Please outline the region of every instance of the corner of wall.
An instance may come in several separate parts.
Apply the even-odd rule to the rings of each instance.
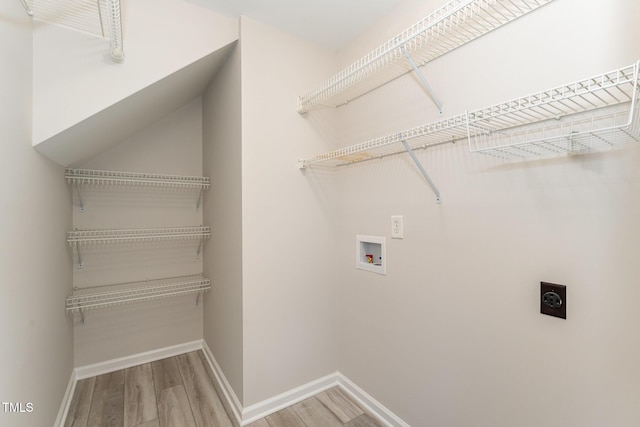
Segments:
[[[203,173],[211,178],[211,187],[204,200],[204,222],[211,227],[213,236],[206,246],[204,254],[204,273],[212,282],[212,291],[205,296],[203,307],[204,324],[203,329],[205,343],[210,349],[239,401],[243,402],[244,366],[243,294],[242,223],[242,170],[241,165],[242,151],[240,43],[236,43],[232,50],[221,68],[211,81],[203,97]]]

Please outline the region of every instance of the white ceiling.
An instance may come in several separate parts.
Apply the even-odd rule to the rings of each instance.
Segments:
[[[329,48],[338,49],[345,45],[387,13],[402,0],[191,0],[225,15],[235,17],[243,15],[258,21],[315,42]]]

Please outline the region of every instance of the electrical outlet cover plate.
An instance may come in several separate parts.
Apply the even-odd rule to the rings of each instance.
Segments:
[[[565,319],[566,319],[566,286],[562,285],[544,282],[540,282],[540,313]]]

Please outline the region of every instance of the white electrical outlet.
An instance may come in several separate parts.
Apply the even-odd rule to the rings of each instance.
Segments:
[[[395,215],[391,217],[391,237],[395,239],[402,239],[403,237],[403,216],[399,215]]]

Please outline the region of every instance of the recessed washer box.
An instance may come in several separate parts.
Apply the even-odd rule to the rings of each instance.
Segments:
[[[356,268],[380,274],[386,275],[386,251],[385,238],[377,236],[357,235],[356,238]]]

